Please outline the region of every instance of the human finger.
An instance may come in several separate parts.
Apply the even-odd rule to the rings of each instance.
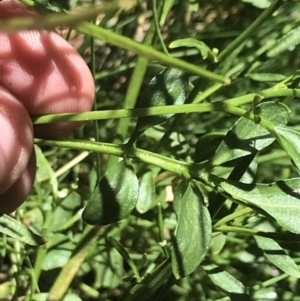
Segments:
[[[23,104],[16,99],[12,94],[2,87],[0,87],[0,163],[0,194],[1,194],[14,184],[21,175],[28,164],[33,148],[33,129],[30,117]]]
[[[14,211],[25,201],[31,190],[32,186],[34,182],[36,170],[36,161],[35,152],[33,152],[27,166],[20,177],[18,179],[10,188],[0,195],[0,212],[6,214],[10,213]]]
[[[0,84],[7,89],[23,103],[31,115],[38,115],[54,113],[73,112],[81,112],[91,110],[94,97],[94,82],[90,72],[85,62],[71,45],[55,32],[39,31],[21,31],[21,32],[10,34],[0,34]],[[55,124],[35,126],[35,131],[37,135],[59,136],[67,134],[79,126],[81,124],[72,122]],[[0,18],[9,18],[33,13],[26,10],[23,4],[15,0],[2,0],[0,3]]]

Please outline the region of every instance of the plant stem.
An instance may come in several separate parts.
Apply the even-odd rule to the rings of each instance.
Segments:
[[[77,29],[81,32],[87,34],[111,44],[119,47],[133,52],[145,58],[155,60],[162,64],[172,67],[180,69],[185,71],[220,82],[227,84],[230,84],[230,79],[218,74],[209,71],[205,69],[177,58],[172,57],[160,52],[149,46],[134,41],[127,37],[120,35],[108,30],[93,25],[87,22],[84,22],[77,26]]]
[[[278,9],[281,4],[282,0],[276,0],[252,23],[249,27],[232,42],[219,54],[218,59],[219,62],[227,58],[228,54],[229,55],[238,47],[252,34],[253,34],[256,29],[271,15]]]
[[[170,256],[167,248],[167,242],[165,238],[164,231],[164,225],[163,218],[162,207],[161,203],[158,203],[157,206],[157,221],[159,233],[160,241],[159,243],[162,248],[163,251],[166,258],[170,258],[168,257]]]
[[[95,38],[93,37],[91,37],[91,46],[90,44],[91,50],[91,60],[90,67],[91,71],[94,81],[95,81],[96,68],[95,65]],[[101,163],[100,154],[98,153],[94,155],[96,155],[96,168],[97,178],[97,182],[100,181],[101,175]],[[97,119],[96,121],[95,119],[93,123],[94,127],[94,131],[95,139],[97,141],[101,140],[99,138],[99,127]],[[97,105],[96,96],[94,100],[93,111],[97,111]],[[96,22],[95,18],[92,22],[94,25]],[[95,4],[95,0],[93,0],[92,2],[94,6]]]
[[[227,223],[234,220],[235,219],[239,217],[247,214],[254,211],[252,210],[254,209],[247,207],[242,209],[232,213],[232,214],[227,215],[223,218],[216,222],[214,226],[217,227],[222,226]]]
[[[147,163],[162,167],[167,170],[183,176],[190,173],[191,164],[183,162],[159,155],[142,149],[134,148],[129,148],[124,145],[113,144],[107,143],[95,142],[80,140],[71,139],[65,140],[51,140],[35,139],[35,143],[42,145],[55,146],[59,147],[76,149],[81,150],[87,150],[97,152],[105,153],[121,157],[126,156],[134,158]],[[194,176],[198,176],[198,172],[194,170]]]
[[[149,61],[150,59],[140,56],[138,58],[132,74],[130,80],[125,97],[123,107],[125,109],[133,109],[136,105],[138,97],[145,75]],[[130,124],[130,118],[124,118],[119,121],[117,128],[116,137],[113,142],[116,143],[122,143],[126,137]],[[155,35],[155,27],[153,19],[151,25],[145,37],[143,44],[149,46],[152,44],[153,39]],[[108,167],[112,166],[117,161],[117,157],[110,156],[108,163]]]
[[[105,153],[117,156],[128,156],[139,160],[146,163],[153,164],[171,172],[173,172],[181,176],[191,175],[194,179],[202,178],[205,182],[210,183],[208,176],[207,178],[208,173],[199,168],[197,164],[183,162],[151,152],[145,150],[132,147],[128,147],[128,145],[123,145],[88,141],[71,139],[59,140],[49,140],[35,139],[35,143],[42,145],[55,146],[67,148]],[[206,106],[211,109],[230,113],[247,118],[255,122],[257,117],[252,113],[246,110],[229,104],[225,102],[221,102],[219,103],[212,103],[202,104],[202,106]],[[267,120],[261,117],[260,124],[272,133],[274,126]],[[201,106],[199,105],[185,105],[188,106]]]
[[[133,117],[150,116],[169,114],[200,113],[214,111],[218,111],[229,112],[229,110],[234,110],[234,106],[244,105],[252,102],[255,96],[260,96],[264,99],[289,96],[298,97],[300,96],[300,89],[288,89],[272,88],[234,98],[223,101],[213,102],[209,103],[193,104],[179,105],[161,106],[145,108],[112,110],[107,110],[92,112],[77,113],[57,114],[52,114],[33,117],[32,120],[34,124],[41,124],[66,121],[80,121],[112,119]],[[236,115],[240,116],[240,112]],[[236,112],[231,112],[236,114]]]
[[[156,0],[152,0],[153,12],[153,18],[156,31],[157,36],[160,42],[163,52],[167,55],[169,55],[169,53],[166,47],[162,37],[159,22],[159,17],[161,14],[162,9],[164,2],[165,1],[160,1],[159,13],[157,9],[157,4]]]
[[[106,4],[98,8],[91,9],[78,15],[55,14],[54,16],[50,15],[44,17],[43,19],[34,17],[16,18],[12,21],[0,21],[0,32],[11,32],[28,29],[35,29],[39,30],[46,29],[52,29],[62,25],[75,26],[77,30],[84,34],[86,34],[98,39],[119,47],[133,52],[148,59],[156,60],[162,64],[183,70],[213,80],[227,84],[230,84],[230,79],[180,59],[174,58],[154,49],[154,48],[135,41],[129,38],[100,27],[83,20],[84,20],[96,17],[101,12],[108,12],[116,9],[116,3],[112,2],[111,4]]]
[[[87,226],[80,242],[78,246],[74,251],[72,257],[68,261],[61,271],[59,275],[51,288],[48,296],[47,301],[57,301],[62,300],[79,269],[84,261],[90,249],[99,237],[107,233],[111,226],[99,226],[95,227]]]

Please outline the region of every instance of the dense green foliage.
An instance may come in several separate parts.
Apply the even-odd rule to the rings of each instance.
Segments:
[[[299,278],[300,178],[299,87],[300,2],[288,0],[217,0],[109,1],[98,10],[98,19],[93,22],[74,20],[65,15],[49,16],[80,6],[85,6],[90,17],[96,9],[89,10],[90,1],[24,1],[45,15],[39,27],[56,27],[73,43],[88,62],[94,75],[97,90],[95,112],[43,116],[33,118],[35,123],[71,120],[89,120],[70,138],[56,140],[36,139],[38,170],[34,189],[25,204],[16,212],[14,220],[6,216],[1,217],[0,230],[3,234],[0,246],[2,257],[1,271],[4,275],[0,287],[0,299],[25,296],[25,300],[60,300],[220,300],[299,300],[300,286]],[[2,27],[13,29],[38,26],[15,22]],[[78,31],[61,30],[60,25],[72,24]],[[17,221],[41,236],[32,233]]]

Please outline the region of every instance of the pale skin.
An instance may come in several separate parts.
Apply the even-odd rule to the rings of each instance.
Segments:
[[[26,199],[31,190],[34,181],[36,169],[36,163],[33,145],[33,136],[61,137],[67,135],[79,126],[79,123],[65,123],[42,125],[33,127],[30,116],[54,113],[75,112],[89,111],[92,107],[94,98],[94,81],[86,64],[77,52],[61,37],[56,32],[36,31],[25,31],[12,34],[0,34],[0,213],[10,213],[19,207]],[[0,5],[0,19],[4,19],[18,16],[35,15],[28,11],[18,0],[1,0]]]

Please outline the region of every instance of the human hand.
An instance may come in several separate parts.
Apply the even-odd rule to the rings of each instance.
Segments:
[[[0,34],[0,177],[0,213],[10,213],[20,206],[29,194],[34,181],[36,166],[33,144],[33,135],[48,136],[54,137],[67,135],[81,124],[72,122],[41,125],[33,127],[30,116],[54,113],[75,112],[89,111],[92,107],[94,96],[94,81],[86,64],[76,51],[61,37],[56,32],[36,31],[24,31],[12,34]],[[0,19],[32,15],[36,14],[29,12],[24,5],[17,0],[1,0],[0,5]]]

